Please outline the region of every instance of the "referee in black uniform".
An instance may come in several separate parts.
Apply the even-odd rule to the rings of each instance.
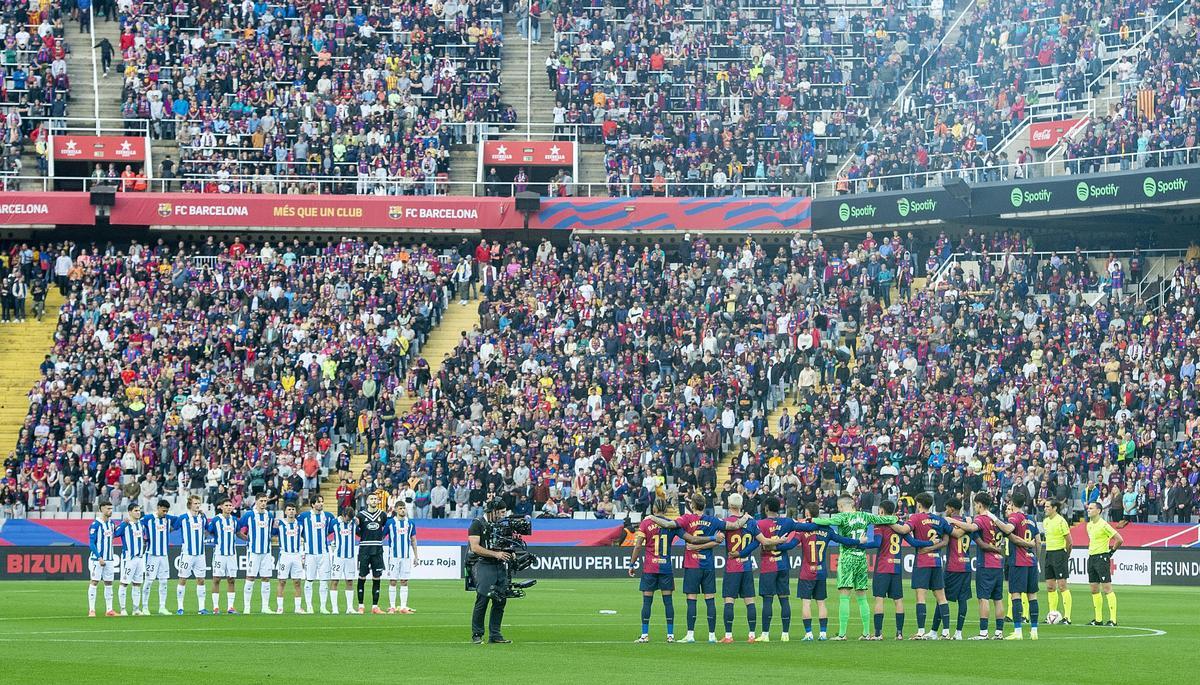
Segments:
[[[496,499],[487,503],[484,517],[475,519],[471,524],[468,532],[469,550],[476,557],[471,570],[475,582],[477,595],[474,604],[472,616],[472,642],[482,645],[484,633],[484,619],[490,601],[492,607],[488,628],[489,643],[511,643],[500,633],[506,600],[502,593],[508,587],[508,570],[506,564],[511,558],[510,553],[488,549],[484,544],[490,540],[494,522],[507,515],[507,508],[502,499]]]
[[[359,565],[358,571],[357,596],[360,614],[364,612],[364,599],[365,583],[369,572],[373,576],[372,589],[372,614],[383,613],[379,607],[380,581],[384,569],[383,548],[383,540],[387,516],[386,512],[379,508],[379,498],[377,494],[370,494],[367,499],[367,509],[356,514],[356,526],[360,542],[358,561]]]

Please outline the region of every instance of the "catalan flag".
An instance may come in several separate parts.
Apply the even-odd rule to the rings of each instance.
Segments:
[[[1139,115],[1148,119],[1153,119],[1155,115],[1156,99],[1156,94],[1154,90],[1150,89],[1143,89],[1138,91],[1137,100],[1137,110]]]

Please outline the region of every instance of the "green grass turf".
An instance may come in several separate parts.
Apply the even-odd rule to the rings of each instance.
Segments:
[[[455,582],[414,582],[410,603],[420,612],[414,615],[354,616],[292,615],[290,593],[285,615],[196,616],[194,588],[188,588],[186,617],[86,618],[85,582],[0,582],[0,681],[8,684],[76,682],[199,683],[486,682],[605,682],[617,685],[669,681],[686,675],[716,682],[731,678],[748,683],[794,681],[799,677],[834,683],[1018,682],[1023,683],[1156,683],[1195,682],[1200,668],[1200,590],[1180,588],[1118,588],[1120,628],[1086,628],[1092,608],[1086,587],[1074,588],[1074,626],[1042,626],[1039,642],[801,643],[800,600],[794,600],[793,642],[750,645],[666,644],[661,601],[656,598],[649,645],[632,644],[639,632],[640,595],[634,580],[562,580],[541,582],[525,599],[510,601],[505,633],[515,644],[475,646],[469,643],[470,596]],[[685,633],[685,598],[676,596],[677,637]],[[745,640],[745,615],[738,605],[734,636]],[[699,608],[699,638],[707,637],[703,599]],[[969,636],[978,630],[974,609],[964,631]],[[907,624],[910,635],[916,625],[910,595]],[[850,635],[861,633],[853,603]],[[885,634],[894,627],[889,609]],[[718,605],[718,635],[724,632]],[[778,615],[772,637],[778,640]],[[174,607],[173,588],[167,602]],[[157,590],[150,601],[157,608]]]

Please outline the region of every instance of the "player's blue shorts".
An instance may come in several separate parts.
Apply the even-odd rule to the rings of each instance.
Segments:
[[[886,573],[875,573],[872,579],[872,596],[878,598],[902,599],[903,595],[902,578],[900,574]]]
[[[770,572],[760,573],[759,586],[759,594],[762,596],[782,596],[786,597],[790,596],[789,577],[789,571],[785,569],[774,572]]]
[[[802,599],[819,600],[825,600],[827,597],[827,577],[814,580],[797,579],[797,597]]]
[[[726,572],[723,578],[722,589],[724,598],[741,598],[754,597],[754,587],[753,572],[748,570],[743,572]]]
[[[1016,594],[1024,593],[1035,594],[1038,592],[1038,575],[1036,567],[1032,566],[1014,566],[1009,569],[1008,579],[1009,592]]]
[[[971,572],[947,572],[945,575],[946,579],[945,586],[946,596],[948,601],[959,602],[970,600],[972,596],[971,583]]]
[[[640,591],[644,592],[661,591],[661,590],[672,591],[675,589],[674,577],[673,573],[643,573],[640,580]]]
[[[1003,569],[997,568],[979,568],[976,573],[976,593],[980,600],[989,600],[998,601],[1003,598]]]
[[[715,582],[715,569],[710,569],[685,568],[684,571],[683,590],[685,594],[715,594],[716,585]]]
[[[912,589],[940,590],[945,588],[945,575],[944,568],[940,567],[932,568],[927,567],[923,568],[914,568],[912,578]]]

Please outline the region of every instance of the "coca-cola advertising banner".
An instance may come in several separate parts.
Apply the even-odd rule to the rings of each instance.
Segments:
[[[1045,149],[1053,147],[1068,131],[1081,120],[1077,118],[1046,122],[1039,122],[1031,124],[1029,136],[1030,147],[1034,149]]]
[[[490,166],[539,166],[568,167],[574,164],[574,144],[570,142],[552,141],[485,141],[484,146],[484,164]]]
[[[50,142],[55,161],[69,162],[73,161],[88,162],[141,162],[146,159],[148,139],[140,136],[100,136],[78,135],[55,135]]]
[[[89,194],[84,192],[2,192],[0,196],[0,225],[8,227],[57,225],[93,225],[95,220],[93,208],[89,205]]]

